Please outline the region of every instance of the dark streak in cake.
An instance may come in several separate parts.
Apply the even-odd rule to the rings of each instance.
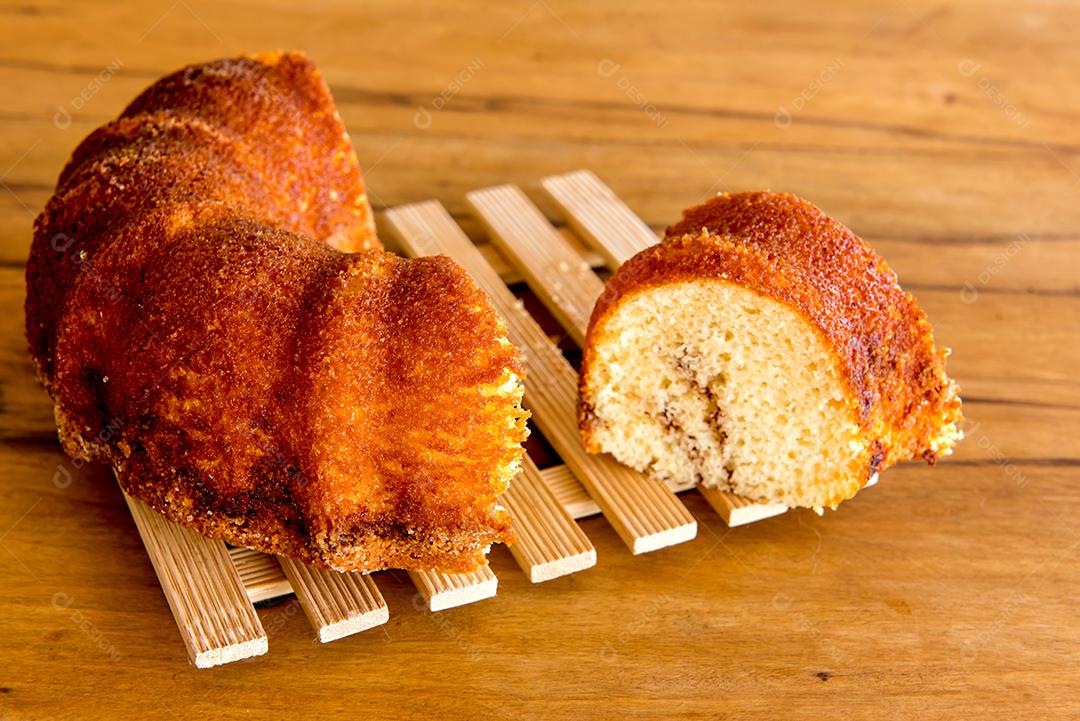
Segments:
[[[674,367],[681,373],[692,389],[704,398],[709,409],[706,418],[707,422],[713,430],[717,438],[718,443],[721,447],[727,442],[727,434],[723,427],[724,412],[719,400],[709,384],[702,385],[697,379],[697,374],[687,361],[687,353],[684,348],[684,355],[674,358]]]

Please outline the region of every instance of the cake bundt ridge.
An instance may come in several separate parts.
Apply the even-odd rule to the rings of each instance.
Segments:
[[[718,487],[752,499],[822,509],[851,497],[876,474],[899,461],[921,457],[932,463],[960,438],[961,405],[956,384],[945,375],[945,353],[935,349],[931,327],[914,298],[899,287],[895,274],[866,242],[810,204],[789,194],[742,193],[719,196],[686,211],[662,242],[635,255],[616,272],[596,304],[588,329],[580,378],[580,424],[584,443],[590,452],[610,452],[621,461],[658,478]]]
[[[523,365],[491,303],[461,268],[444,256],[407,260],[381,250],[355,154],[323,79],[301,53],[273,53],[190,66],[157,82],[133,101],[118,119],[91,133],[75,151],[43,213],[38,217],[27,271],[26,330],[37,372],[53,398],[62,445],[72,457],[110,462],[123,488],[171,519],[211,537],[339,570],[416,569],[467,571],[481,563],[490,543],[512,540],[509,513],[496,502],[520,466],[527,414],[521,409]]]

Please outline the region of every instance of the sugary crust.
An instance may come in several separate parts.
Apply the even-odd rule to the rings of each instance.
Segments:
[[[274,192],[251,168],[247,150],[204,122],[157,114],[114,121],[93,132],[78,148],[62,173],[55,193],[35,222],[34,241],[27,268],[27,329],[30,346],[46,385],[52,382],[56,326],[76,279],[92,266],[98,249],[109,241],[114,230],[159,208],[212,199],[233,206],[235,213],[285,227],[293,225],[293,206],[286,196]],[[302,233],[305,227],[292,227]]]
[[[265,53],[247,57],[229,58],[188,67],[159,80],[144,91],[123,111],[121,118],[164,112],[173,116],[205,122],[247,147],[251,155],[261,155],[263,162],[256,167],[259,176],[273,182],[312,227],[310,235],[346,252],[380,247],[356,155],[328,87],[312,63],[302,53]]]
[[[747,288],[794,308],[816,329],[833,353],[850,391],[852,412],[867,440],[865,479],[899,461],[921,456],[931,462],[954,443],[962,411],[957,386],[945,375],[945,352],[935,349],[931,327],[914,298],[900,287],[894,273],[866,242],[814,206],[792,195],[760,192],[722,195],[685,211],[681,221],[667,229],[665,241],[639,253],[622,266],[607,285],[592,313],[583,356],[580,419],[584,443],[593,452],[599,451],[591,430],[592,415],[587,401],[595,392],[587,384],[594,344],[606,318],[625,300],[656,287],[677,282],[723,281]]]
[[[323,83],[302,55],[221,61],[170,76],[138,98],[125,116],[87,137],[61,176],[56,195],[38,220],[28,271],[27,332],[35,361],[54,400],[64,450],[76,457],[111,462],[124,489],[170,518],[209,536],[335,569],[370,571],[388,567],[464,571],[479,565],[491,543],[512,541],[509,514],[496,504],[521,460],[526,415],[520,407],[524,369],[493,306],[462,269],[443,256],[408,260],[377,250],[342,254],[340,246],[377,246],[354,159]],[[272,138],[275,123],[286,142]]]

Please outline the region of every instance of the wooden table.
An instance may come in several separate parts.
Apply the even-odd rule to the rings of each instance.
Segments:
[[[6,0],[0,7],[0,290],[4,312],[0,319],[0,718],[439,717],[476,719],[619,718],[1075,718],[1079,715],[1080,457],[1080,300],[1076,291],[1080,245],[1080,7],[1032,2],[766,3],[580,3],[540,0],[480,6],[432,3],[407,14],[402,4],[239,3],[180,0],[136,3]],[[595,570],[531,587],[501,547],[491,555],[502,582],[498,598],[437,615],[416,611],[405,574],[381,581],[392,619],[378,630],[320,647],[294,600],[260,612],[272,644],[269,656],[209,671],[192,669],[117,487],[103,467],[76,468],[57,447],[50,401],[32,378],[22,333],[23,269],[34,220],[74,144],[155,78],[187,62],[275,47],[305,49],[331,82],[379,207],[435,197],[465,217],[464,191],[501,182],[518,182],[539,201],[538,178],[579,167],[591,167],[655,228],[664,227],[685,207],[719,190],[772,188],[803,194],[875,244],[926,308],[964,392],[968,439],[938,468],[905,464],[836,513],[797,512],[729,531],[695,494],[686,498],[702,526],[696,542],[633,558],[602,518],[584,522],[600,556]]]

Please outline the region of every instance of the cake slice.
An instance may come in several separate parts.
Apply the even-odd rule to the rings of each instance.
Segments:
[[[958,387],[945,373],[946,350],[936,350],[929,322],[913,297],[901,289],[893,272],[865,241],[809,203],[789,194],[745,193],[719,196],[687,211],[662,242],[637,254],[619,269],[596,304],[588,329],[580,378],[580,429],[589,452],[609,452],[622,462],[661,480],[720,488],[754,500],[816,509],[835,508],[891,464],[920,457],[932,463],[961,439]]]

